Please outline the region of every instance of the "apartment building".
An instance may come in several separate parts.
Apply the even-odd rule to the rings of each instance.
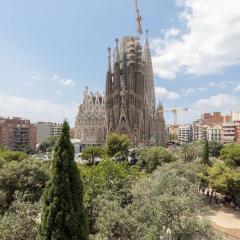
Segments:
[[[207,138],[207,131],[208,125],[203,125],[201,120],[196,120],[198,121],[194,121],[192,125],[193,133],[193,138],[192,136],[193,141],[204,140],[208,139]]]
[[[214,112],[213,114],[209,113],[204,113],[201,118],[201,122],[203,125],[216,124],[221,124],[231,122],[232,118],[232,116],[230,115],[223,115],[219,112]]]
[[[192,142],[193,138],[193,130],[192,125],[188,124],[189,125],[183,125],[178,127],[178,140],[180,144],[187,143],[188,143]]]
[[[238,142],[239,144],[240,140],[240,121],[236,122],[235,123],[235,132],[236,142]]]
[[[35,149],[37,141],[36,136],[36,127],[28,120],[23,119],[15,117],[16,118],[0,118],[0,145],[15,151],[21,151],[27,148],[28,147],[32,147],[30,148]]]
[[[236,142],[236,124],[234,123],[226,123],[222,124],[222,142],[223,144],[227,144]]]
[[[232,121],[235,122],[239,122],[240,120],[240,112],[233,112],[232,115]]]
[[[59,137],[61,133],[62,129],[62,124],[56,123],[50,123],[51,131],[51,136],[54,136]]]
[[[211,125],[213,126],[208,126],[206,129],[206,134],[207,138],[205,138],[209,141],[221,142],[222,138],[222,126],[220,125]]]
[[[48,137],[53,136],[57,137],[60,136],[61,132],[62,124],[57,123],[45,122],[39,122],[35,124],[37,132],[37,144],[39,144],[45,141]]]

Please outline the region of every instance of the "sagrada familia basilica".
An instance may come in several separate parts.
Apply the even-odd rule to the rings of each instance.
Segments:
[[[156,105],[154,78],[152,62],[148,37],[146,39],[144,48],[141,43],[141,36],[142,32],[140,11],[137,3],[138,37],[129,36],[123,37],[120,42],[116,38],[116,45],[112,53],[111,48],[108,48],[108,66],[105,87],[105,94],[94,93],[89,92],[87,88],[84,93],[83,102],[79,108],[79,113],[76,119],[75,132],[75,137],[80,139],[83,144],[105,144],[106,136],[112,132],[123,133],[128,135],[131,141],[134,146],[142,146],[151,145],[164,146],[166,143],[166,130],[162,104]]]

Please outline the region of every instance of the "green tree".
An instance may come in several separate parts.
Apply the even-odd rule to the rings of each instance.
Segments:
[[[192,143],[187,143],[180,146],[179,152],[180,158],[186,162],[190,162],[195,160],[201,157],[202,155],[202,150],[203,146],[201,142],[200,141],[196,141]]]
[[[81,169],[85,187],[85,202],[87,207],[88,217],[90,232],[93,234],[97,232],[96,220],[99,215],[103,206],[102,203],[102,199],[105,199],[107,195],[112,198],[116,198],[121,206],[125,206],[131,201],[131,197],[130,190],[132,185],[142,174],[136,166],[131,167],[126,163],[122,163],[116,162],[106,158],[97,165],[89,166],[82,166]]]
[[[210,141],[209,144],[209,155],[213,157],[219,157],[222,149],[223,147],[223,145],[219,142],[214,141]]]
[[[55,136],[51,136],[49,137],[43,142],[39,145],[38,149],[39,151],[44,153],[47,152],[51,152],[53,150],[56,143],[58,139],[59,138]]]
[[[176,175],[177,169],[172,168],[167,170],[160,167],[152,174],[140,179],[133,186],[131,190],[132,200],[127,206],[122,206],[117,197],[112,196],[111,193],[107,193],[98,200],[101,202],[101,211],[96,220],[96,224],[98,228],[97,239],[141,239],[145,240],[172,239],[186,239],[190,240],[197,239],[207,239],[211,240],[216,238],[210,225],[199,219],[200,200],[197,193],[198,185],[194,183],[183,175]]]
[[[128,150],[130,143],[129,137],[125,134],[111,133],[107,138],[107,151],[110,157],[114,157],[115,156],[119,157],[123,159],[126,159],[128,154]]]
[[[90,147],[83,150],[82,154],[82,158],[85,160],[91,160],[91,161],[94,165],[95,161],[95,158],[98,157],[102,158],[103,157],[105,153],[105,149],[101,147],[97,146],[92,146],[94,147]]]
[[[28,157],[27,154],[26,154],[22,152],[17,151],[3,150],[4,151],[0,151],[0,158],[2,158],[8,161],[22,161],[22,160],[27,158]]]
[[[207,167],[200,162],[201,161],[185,162],[181,160],[178,160],[164,165],[160,168],[162,172],[171,172],[175,174],[177,176],[186,178],[189,181],[193,184],[197,186],[197,188],[207,187],[206,174],[207,176]]]
[[[51,178],[44,192],[42,201],[43,205],[41,220],[38,237],[39,240],[83,240],[88,239],[88,231],[87,222],[85,214],[85,210],[83,204],[83,186],[79,170],[74,160],[74,148],[70,141],[69,124],[65,121],[62,128],[62,132],[54,151],[54,156],[52,164],[52,173]]]
[[[152,148],[147,148],[140,151],[138,155],[139,160],[138,161],[138,165],[142,168],[148,173],[150,173],[156,169],[156,168],[164,163],[168,163],[174,161],[176,161],[177,158],[171,152],[165,148],[161,147],[150,147]]]
[[[27,154],[29,155],[33,155],[35,153],[35,149],[31,146],[30,147],[29,145],[25,147],[22,151]]]
[[[32,240],[36,239],[37,233],[37,220],[39,212],[39,204],[37,203],[30,203],[25,201],[18,195],[17,195],[15,200],[12,205],[8,211],[4,213],[4,214],[0,219],[0,239],[3,240]]]
[[[235,168],[240,167],[240,144],[238,143],[234,143],[236,144],[231,144],[224,146],[222,150],[221,151],[221,159],[229,166]]]
[[[11,203],[14,199],[14,196],[17,190],[21,196],[27,201],[36,202],[34,201],[39,201],[44,188],[49,177],[48,172],[49,163],[34,159],[29,158],[19,161],[2,160],[0,171],[0,191],[2,191],[2,200],[5,204],[4,205],[7,209]]]
[[[202,160],[203,164],[210,165],[209,154],[209,144],[207,139],[204,143],[203,152],[202,156]]]
[[[240,202],[240,170],[231,168],[227,165],[225,163],[215,162],[213,166],[208,168],[208,177],[207,179],[209,183],[210,187],[223,194],[230,196],[234,201],[239,202]]]

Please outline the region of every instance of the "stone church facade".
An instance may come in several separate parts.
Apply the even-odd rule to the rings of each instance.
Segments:
[[[139,37],[123,37],[119,46],[118,38],[116,41],[116,46],[113,55],[113,61],[111,58],[111,48],[108,49],[108,68],[106,80],[105,98],[106,104],[106,124],[107,134],[114,132],[124,133],[127,134],[135,145],[165,145],[165,123],[163,113],[158,111],[161,107],[156,108],[156,102],[154,82],[152,62],[151,57],[148,39],[147,39],[143,50]]]
[[[143,49],[139,37],[124,37],[119,44],[119,40],[116,38],[116,46],[112,55],[111,48],[108,49],[108,68],[105,89],[105,95],[98,92],[94,94],[86,88],[83,97],[83,102],[80,106],[75,125],[74,133],[74,137],[81,140],[83,145],[101,145],[105,144],[107,134],[113,132],[124,133],[129,136],[133,145],[138,146],[154,145],[163,146],[167,143],[166,135],[167,137],[162,102],[156,107],[156,100],[152,62],[148,38]]]
[[[76,118],[75,126],[74,131],[74,138],[79,139],[83,145],[101,145],[105,144],[106,139],[105,110],[105,99],[104,95],[98,92],[94,93],[91,92],[86,88],[83,95],[83,103],[80,105],[78,114]]]

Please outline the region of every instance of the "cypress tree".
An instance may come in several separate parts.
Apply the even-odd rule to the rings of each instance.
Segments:
[[[83,186],[79,170],[74,160],[74,148],[70,141],[69,124],[65,121],[64,121],[61,135],[55,147],[52,165],[52,176],[44,192],[42,199],[43,209],[42,207],[41,222],[38,237],[39,240],[88,240],[88,230],[86,216],[83,204]]]
[[[204,164],[209,165],[210,165],[209,156],[209,147],[208,140],[206,140],[204,144],[203,150],[202,161]]]

